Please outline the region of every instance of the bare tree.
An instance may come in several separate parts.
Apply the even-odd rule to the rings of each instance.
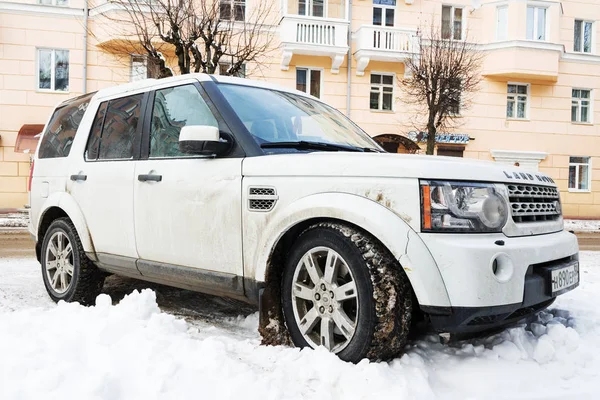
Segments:
[[[476,91],[481,80],[479,72],[483,58],[483,53],[477,49],[476,45],[465,40],[455,40],[448,38],[443,38],[440,31],[432,24],[428,34],[419,36],[419,51],[408,60],[405,67],[411,77],[399,79],[400,88],[404,95],[403,101],[417,108],[415,125],[420,132],[424,127],[427,134],[427,147],[426,154],[434,154],[437,132],[445,132],[456,127],[460,123],[455,117],[461,112],[470,107],[472,94]]]
[[[185,74],[194,72],[215,73],[221,63],[229,65],[227,70],[221,72],[228,75],[240,75],[248,62],[258,63],[271,48],[272,32],[268,23],[274,2],[267,0],[256,0],[248,13],[245,0],[121,0],[125,13],[111,19],[121,30],[129,34],[129,39],[121,42],[121,51],[131,53],[133,49],[142,49],[147,55],[150,67],[154,67],[156,76],[160,78],[175,74],[167,65],[164,52],[174,53],[179,74]]]

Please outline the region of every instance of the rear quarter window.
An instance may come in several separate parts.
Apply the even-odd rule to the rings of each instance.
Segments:
[[[77,131],[91,99],[94,93],[77,98],[65,105],[61,106],[55,110],[47,126],[41,141],[38,154],[38,158],[59,158],[68,156]]]

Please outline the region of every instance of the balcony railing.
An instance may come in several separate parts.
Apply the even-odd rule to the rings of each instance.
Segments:
[[[337,72],[341,64],[348,49],[348,43],[347,39],[349,23],[345,20],[318,18],[314,17],[294,16],[288,15],[283,18],[280,25],[280,32],[283,51],[282,69],[289,69],[289,63],[293,54],[298,54],[322,56],[330,56],[332,59],[332,72]]]
[[[419,52],[419,39],[415,30],[391,27],[371,26],[363,25],[356,32],[356,40],[357,50],[355,56],[358,61],[357,68],[357,74],[362,75],[370,60],[385,61],[402,61],[412,57],[412,55]]]

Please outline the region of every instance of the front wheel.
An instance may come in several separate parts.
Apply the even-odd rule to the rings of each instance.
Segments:
[[[104,273],[98,269],[88,258],[85,253],[76,230],[71,221],[65,217],[52,222],[44,236],[41,251],[41,265],[44,284],[49,295],[55,301],[63,300],[69,302],[77,301],[85,305],[93,304],[97,295],[101,292],[105,277]]]
[[[322,346],[346,361],[357,362],[366,357],[373,360],[386,360],[396,356],[403,350],[410,327],[412,304],[412,292],[407,278],[395,259],[383,245],[367,234],[349,226],[332,223],[320,223],[304,231],[296,241],[288,258],[282,281],[282,304],[287,327],[294,344],[300,347],[314,347]]]

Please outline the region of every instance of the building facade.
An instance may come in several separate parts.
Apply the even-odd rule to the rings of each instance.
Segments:
[[[249,78],[262,79],[311,93],[347,114],[389,151],[414,152],[425,136],[414,127],[414,112],[399,91],[398,79],[407,76],[404,62],[419,50],[418,34],[434,24],[446,38],[475,42],[485,56],[481,70],[482,82],[471,107],[459,112],[456,131],[441,133],[436,154],[489,160],[547,173],[560,187],[565,217],[600,219],[600,108],[596,111],[600,87],[600,25],[600,2],[593,0],[538,1],[534,0],[272,0],[276,2],[272,18],[273,47],[258,66],[246,65],[246,73]],[[147,76],[144,56],[115,51],[120,34],[111,23],[110,15],[120,12],[120,3],[101,0],[50,0],[10,1],[0,0],[0,207],[21,207],[27,203],[27,180],[30,157],[24,145],[17,143],[18,132],[34,132],[33,126],[45,123],[54,105],[70,97]],[[244,6],[247,14],[257,0],[220,0]]]

